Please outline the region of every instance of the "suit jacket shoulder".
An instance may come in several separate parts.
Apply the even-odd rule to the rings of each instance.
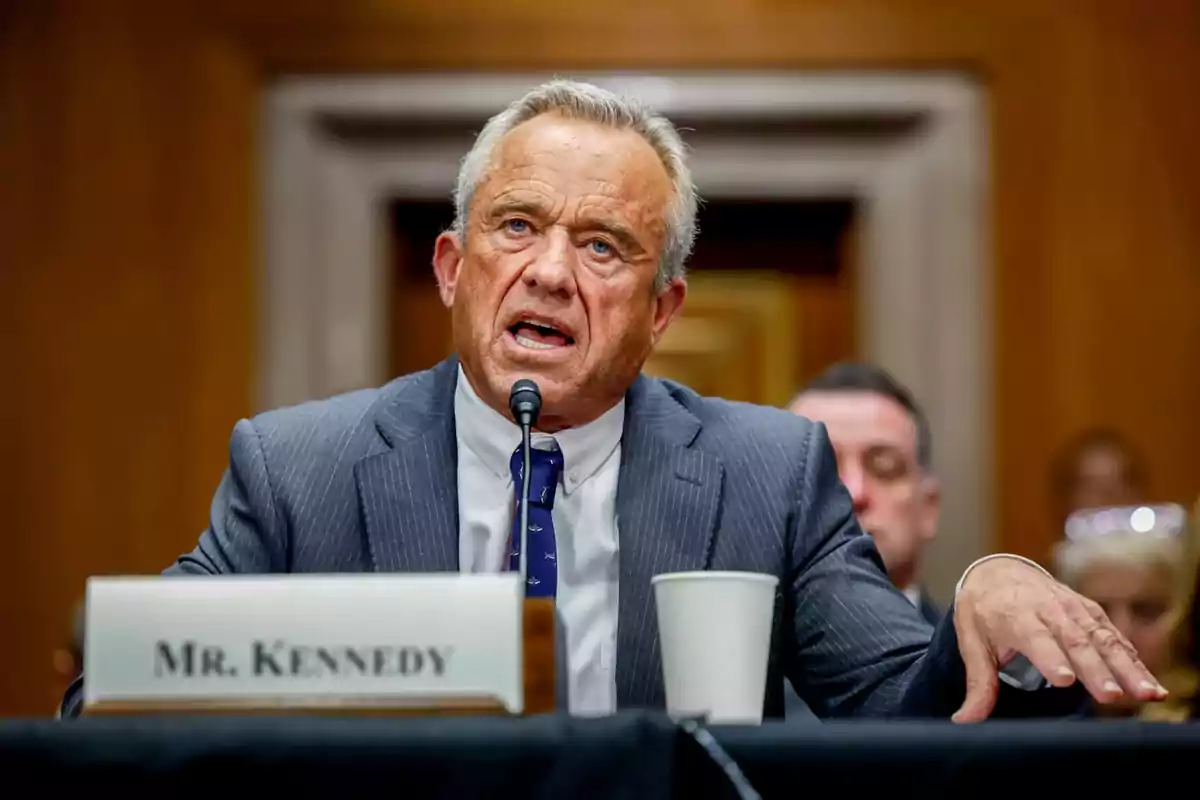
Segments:
[[[306,473],[325,473],[334,468],[348,455],[361,455],[362,451],[373,447],[377,435],[373,416],[386,388],[372,388],[264,412],[236,425],[233,440],[237,444],[259,448],[269,478],[272,473],[287,471],[289,484],[299,477],[302,481]],[[243,443],[236,440],[252,436],[253,442]]]
[[[674,401],[699,421],[701,428],[695,444],[698,448],[719,454],[727,467],[747,469],[753,472],[772,472],[789,465],[793,470],[802,468],[814,443],[813,437],[818,425],[809,420],[782,409],[700,395],[689,388],[668,380],[654,379]]]
[[[814,474],[835,467],[823,426],[785,410],[742,402],[702,396],[690,389],[668,381],[660,381],[669,396],[699,422],[699,431],[692,446],[719,458],[724,471],[723,519],[732,524],[744,519],[744,527],[756,529],[755,538],[771,535],[781,549],[781,556],[807,550],[811,541],[795,542],[789,540],[794,531],[795,515],[804,513],[813,488]],[[831,487],[838,495],[820,497],[821,504],[842,500],[850,503],[835,475]]]
[[[727,439],[731,436],[741,439],[748,436],[764,442],[780,437],[790,439],[793,444],[808,437],[815,423],[783,409],[714,397],[703,396],[688,387],[666,379],[652,379],[662,387],[673,399],[698,418],[704,427],[706,435]]]
[[[407,413],[428,413],[431,406],[430,395],[444,366],[400,377],[380,387],[357,390],[325,399],[310,401],[261,413],[250,419],[249,423],[266,455],[290,465],[310,464],[325,467],[348,456],[358,457],[391,444],[396,432],[394,422],[403,420]]]
[[[208,527],[195,550],[179,559],[170,572],[201,573],[251,573],[311,571],[363,571],[371,564],[362,530],[355,467],[372,456],[389,452],[394,446],[431,430],[453,433],[452,408],[445,409],[457,371],[457,362],[444,362],[436,368],[397,379],[379,388],[367,389],[265,412],[237,423],[231,436],[229,466],[214,496]]]

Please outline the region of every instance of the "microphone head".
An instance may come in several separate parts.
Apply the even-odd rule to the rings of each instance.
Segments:
[[[509,407],[514,419],[518,424],[533,426],[536,422],[541,408],[542,400],[539,388],[535,382],[529,379],[519,379],[511,386]]]

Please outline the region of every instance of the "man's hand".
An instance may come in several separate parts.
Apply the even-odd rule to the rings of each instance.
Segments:
[[[1133,646],[1116,629],[1101,608],[1028,564],[1012,558],[997,558],[976,565],[964,582],[955,603],[954,621],[966,674],[966,699],[952,719],[956,722],[975,722],[987,719],[995,705],[999,688],[999,672],[1019,653],[1026,657],[1053,686],[1066,687],[1080,679],[1091,695],[1103,704],[1129,697],[1143,701],[1162,700],[1168,693],[1139,660]]]

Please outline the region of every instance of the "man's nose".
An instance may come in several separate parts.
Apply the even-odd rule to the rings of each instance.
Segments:
[[[850,494],[855,512],[860,513],[868,507],[869,501],[865,477],[862,470],[852,467],[841,471],[841,479]]]
[[[539,290],[547,294],[569,296],[574,293],[574,263],[576,256],[569,234],[560,228],[551,228],[545,238],[545,246],[535,259],[527,266],[522,274],[522,280],[529,288]]]

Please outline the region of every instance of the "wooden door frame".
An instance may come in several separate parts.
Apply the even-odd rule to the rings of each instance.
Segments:
[[[702,194],[717,197],[849,198],[859,204],[858,316],[860,352],[908,384],[926,408],[934,432],[936,469],[943,482],[943,528],[954,533],[937,539],[925,578],[943,596],[964,564],[993,548],[991,311],[987,299],[991,276],[988,242],[986,113],[978,85],[954,73],[822,73],[587,73],[575,76],[640,97],[668,115],[721,124],[721,136],[690,133],[695,178]],[[297,77],[278,80],[265,95],[264,183],[266,248],[262,278],[259,407],[275,407],[387,381],[387,339],[390,289],[384,212],[389,197],[448,198],[466,144],[431,137],[367,143],[338,134],[350,124],[401,127],[414,120],[454,122],[475,126],[549,74],[450,73],[360,77]],[[756,137],[754,123],[790,124],[799,132],[789,139]],[[830,131],[857,130],[851,137]]]

